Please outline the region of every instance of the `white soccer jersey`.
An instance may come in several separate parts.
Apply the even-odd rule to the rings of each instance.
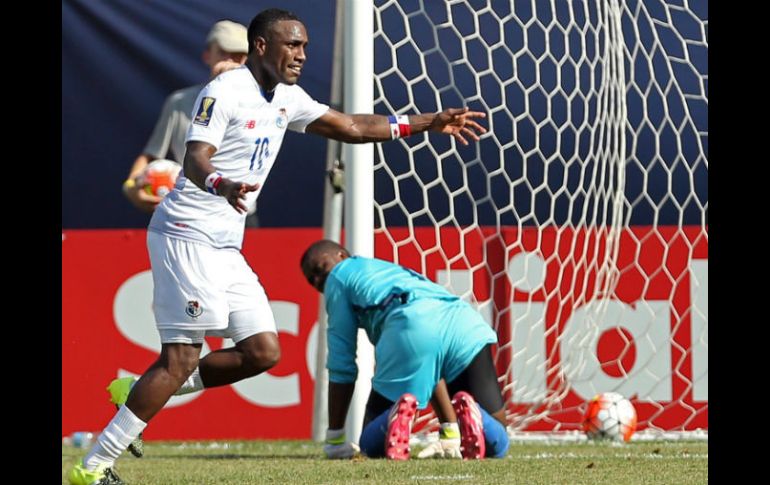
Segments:
[[[260,184],[260,189],[247,194],[247,206],[253,206],[275,161],[287,129],[304,133],[305,127],[328,111],[329,107],[314,100],[299,85],[278,84],[269,101],[247,67],[243,66],[218,76],[202,89],[196,101],[186,141],[199,141],[209,143],[217,149],[211,160],[212,165],[226,178],[250,184]],[[239,214],[224,198],[204,191],[184,176],[182,171],[173,190],[157,207],[150,222],[149,229],[177,238],[201,242],[217,248],[241,248],[246,214]]]

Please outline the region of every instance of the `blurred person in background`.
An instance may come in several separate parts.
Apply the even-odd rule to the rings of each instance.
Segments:
[[[147,213],[152,213],[163,198],[142,190],[137,180],[150,162],[157,159],[167,159],[182,164],[185,151],[185,137],[190,124],[195,100],[206,83],[201,83],[172,92],[166,99],[152,133],[141,153],[137,156],[123,185],[123,193],[134,206]],[[245,62],[248,51],[247,28],[241,24],[228,20],[222,20],[213,25],[206,38],[206,47],[202,54],[202,60],[210,69],[209,81],[225,71],[240,66]],[[256,205],[249,208],[249,215],[246,220],[246,227],[257,227]]]

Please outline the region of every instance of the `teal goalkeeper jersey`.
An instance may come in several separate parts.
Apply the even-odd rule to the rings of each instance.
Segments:
[[[327,342],[328,348],[327,365],[330,381],[338,383],[353,383],[358,375],[355,361],[358,329],[363,327],[373,345],[377,346],[384,329],[388,324],[388,316],[396,312],[402,313],[405,307],[419,300],[429,299],[439,304],[438,310],[466,304],[443,287],[431,281],[424,276],[409,269],[383,260],[355,256],[346,259],[337,264],[330,273],[325,283],[324,293],[328,315]],[[448,348],[457,347],[456,342],[466,342],[476,350],[486,343],[496,341],[496,336],[489,326],[443,319],[435,313],[431,319],[440,319],[440,337]],[[473,356],[469,354],[459,359],[453,367],[460,367],[468,365]],[[436,333],[435,321],[425,325],[425,330]],[[457,374],[461,369],[451,369],[449,374]],[[431,315],[421,316],[417,319],[430,319]]]

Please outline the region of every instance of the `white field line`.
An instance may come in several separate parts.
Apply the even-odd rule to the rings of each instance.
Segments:
[[[473,478],[473,475],[463,474],[465,475],[414,475],[410,476],[410,480],[426,481],[435,480],[433,481],[456,480],[469,480]]]
[[[512,443],[532,443],[549,444],[572,443],[590,443],[584,433],[580,431],[538,432],[526,432],[509,430],[508,434]],[[691,441],[708,441],[708,430],[699,430],[680,432],[645,430],[636,433],[631,437],[632,442],[660,441],[664,442]],[[411,436],[410,445],[427,445],[438,440],[438,432],[426,433],[421,432]]]
[[[708,459],[708,453],[683,453],[669,454],[647,453],[638,454],[630,453],[598,454],[578,454],[569,452],[565,453],[560,453],[540,452],[542,453],[520,455],[514,454],[510,455],[510,459],[533,460],[560,459],[593,459],[598,460],[614,458],[633,458],[659,460],[662,459]]]

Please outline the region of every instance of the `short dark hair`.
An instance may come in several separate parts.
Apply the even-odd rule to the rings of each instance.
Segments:
[[[346,256],[350,256],[349,251],[338,243],[330,240],[319,240],[310,245],[303,254],[300,261],[300,267],[303,269],[311,258],[315,258],[324,253],[331,253],[337,251],[342,251]]]
[[[268,39],[270,30],[273,24],[279,21],[290,20],[301,21],[294,13],[285,10],[274,8],[264,10],[255,16],[251,21],[248,28],[247,36],[249,45],[247,53],[251,54],[254,44],[254,39],[258,36]]]

